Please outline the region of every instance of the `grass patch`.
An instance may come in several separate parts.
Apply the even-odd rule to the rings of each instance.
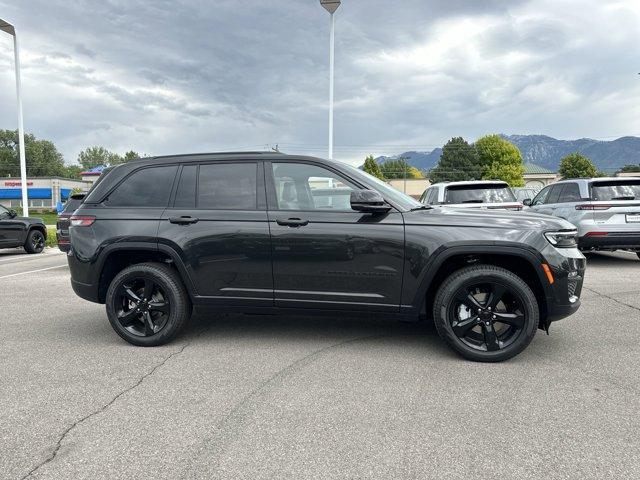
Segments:
[[[57,213],[53,212],[30,212],[29,217],[34,218],[40,218],[43,220],[45,225],[55,225],[57,221],[58,216]]]
[[[46,246],[53,247],[57,246],[56,230],[51,228],[50,227],[47,231]]]

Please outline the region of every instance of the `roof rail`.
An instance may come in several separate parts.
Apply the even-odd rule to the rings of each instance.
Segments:
[[[210,152],[194,153],[182,154],[164,155],[154,156],[150,158],[159,159],[163,158],[182,157],[205,156],[215,156],[238,155],[263,155],[267,154],[272,155],[286,155],[282,152],[268,151],[229,151],[227,152]]]

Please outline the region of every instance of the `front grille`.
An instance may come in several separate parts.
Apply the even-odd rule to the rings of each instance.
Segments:
[[[578,283],[577,280],[569,280],[568,283],[568,292],[569,296],[571,296],[575,295],[575,293],[577,286]]]

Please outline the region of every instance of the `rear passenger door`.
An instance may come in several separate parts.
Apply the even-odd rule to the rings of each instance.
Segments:
[[[209,304],[249,306],[273,306],[273,285],[269,228],[267,219],[263,163],[256,161],[229,160],[198,164],[184,164],[181,168],[178,181],[170,205],[163,214],[158,235],[160,250],[170,248],[180,256],[196,294]]]
[[[565,183],[560,193],[558,203],[554,212],[556,216],[566,219],[570,218],[571,214],[575,213],[575,205],[582,200],[581,199],[579,185],[575,182]]]

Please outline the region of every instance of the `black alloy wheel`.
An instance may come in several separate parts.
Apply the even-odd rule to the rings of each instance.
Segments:
[[[539,308],[535,294],[522,278],[503,268],[491,265],[473,265],[454,272],[442,284],[434,300],[433,312],[435,325],[441,337],[457,352],[467,359],[478,361],[493,362],[505,360],[518,354],[529,344],[535,335],[539,322]]]
[[[45,238],[43,233],[39,230],[33,229],[28,235],[26,241],[24,245],[25,250],[29,253],[39,253],[43,251],[45,247]]]
[[[133,277],[120,285],[114,299],[116,303],[115,307],[118,321],[122,327],[134,335],[146,337],[156,334],[166,325],[170,310],[170,305],[161,287],[151,278]]]
[[[449,313],[449,321],[453,331],[458,339],[470,347],[482,351],[495,351],[508,347],[521,333],[525,323],[525,314],[522,305],[523,301],[519,294],[508,286],[493,282],[484,282],[475,284],[465,285],[458,289],[450,306]]]
[[[168,265],[160,263],[143,263],[129,266],[118,273],[110,283],[105,300],[108,318],[114,330],[129,343],[140,346],[159,346],[175,338],[187,322],[191,314],[191,304],[179,273]]]

